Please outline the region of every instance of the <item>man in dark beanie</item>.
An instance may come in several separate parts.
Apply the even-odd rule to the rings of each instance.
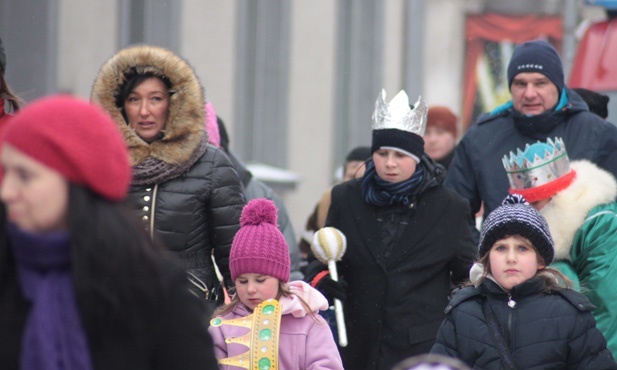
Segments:
[[[475,125],[465,134],[457,147],[444,184],[470,201],[471,211],[475,214],[484,203],[484,218],[497,207],[508,193],[509,184],[507,175],[500,160],[509,152],[540,140],[545,142],[547,138],[562,137],[572,160],[588,159],[617,177],[617,127],[589,111],[587,104],[579,95],[565,85],[562,63],[557,50],[546,41],[536,40],[521,43],[514,50],[507,69],[507,78],[511,100],[486,114],[482,114]]]

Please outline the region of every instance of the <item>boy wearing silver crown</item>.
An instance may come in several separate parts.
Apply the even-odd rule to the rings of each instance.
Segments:
[[[438,328],[444,317],[444,311],[452,285],[465,279],[476,254],[469,227],[469,207],[464,199],[441,185],[445,171],[424,153],[423,136],[426,124],[427,107],[420,98],[411,111],[407,94],[402,90],[387,104],[384,90],[377,99],[373,120],[371,156],[367,163],[363,178],[348,181],[332,188],[332,201],[325,225],[339,229],[347,237],[347,250],[338,264],[339,275],[347,284],[344,297],[344,308],[349,342],[347,347],[341,348],[345,368],[357,370],[388,370],[398,362],[409,356],[428,352],[434,342]],[[331,283],[331,278],[311,279],[318,289]]]
[[[580,289],[596,307],[593,311],[598,327],[603,333],[614,356],[617,356],[617,206],[614,200],[617,196],[617,182],[612,175],[586,160],[570,161],[562,138],[556,138],[545,143],[538,142],[511,153],[502,159],[510,182],[510,193],[523,195],[546,219],[555,243],[555,261],[554,266],[568,276]]]

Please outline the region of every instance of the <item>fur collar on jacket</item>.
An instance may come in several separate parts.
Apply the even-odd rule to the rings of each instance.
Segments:
[[[192,68],[183,60],[172,52],[162,48],[145,45],[138,45],[121,50],[105,63],[100,70],[92,88],[91,100],[100,105],[110,114],[121,131],[128,145],[133,166],[141,163],[149,157],[154,158],[173,165],[183,164],[190,159],[194,151],[198,149],[205,134],[204,125],[204,97],[203,90]],[[162,138],[149,144],[140,138],[127,124],[123,117],[121,109],[115,105],[115,98],[125,80],[125,72],[136,66],[141,66],[148,71],[168,78],[175,92],[170,96],[169,117]]]
[[[557,194],[552,199],[540,212],[547,220],[555,245],[555,260],[570,260],[569,254],[575,234],[584,222],[590,210],[596,206],[614,201],[617,194],[617,182],[611,174],[586,160],[570,162],[571,167],[576,171],[576,176],[571,185]]]

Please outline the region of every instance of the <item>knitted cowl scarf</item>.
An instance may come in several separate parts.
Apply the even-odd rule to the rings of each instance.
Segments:
[[[70,238],[67,232],[56,232],[43,235],[26,233],[10,223],[7,227],[11,241],[11,246],[15,255],[21,287],[25,298],[32,304],[23,333],[20,362],[22,370],[93,370],[91,358],[84,329],[83,329],[77,305],[71,267],[71,259]]]
[[[207,148],[207,137],[203,135],[199,147],[195,150],[187,161],[177,164],[169,163],[154,157],[148,157],[142,162],[134,166],[133,167],[133,172],[132,185],[141,185],[159,183],[178,177],[182,174],[190,169],[193,165],[205,152]]]
[[[377,206],[387,206],[395,204],[401,204],[407,206],[411,204],[413,197],[419,189],[423,179],[424,170],[422,166],[418,165],[413,175],[407,180],[396,183],[389,182],[382,179],[377,175],[374,162],[370,160],[367,165],[366,171],[362,180],[362,193],[367,203]]]

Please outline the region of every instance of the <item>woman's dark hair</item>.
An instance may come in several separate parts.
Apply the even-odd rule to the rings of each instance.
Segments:
[[[124,103],[129,94],[144,81],[150,78],[158,78],[163,82],[169,91],[170,96],[174,93],[173,87],[170,80],[164,75],[155,71],[151,71],[142,67],[133,67],[124,73],[124,83],[120,86],[114,98],[116,107],[120,108],[124,108]],[[121,111],[126,122],[127,118],[123,109]]]
[[[115,330],[126,331],[126,335],[137,335],[145,332],[144,326],[150,325],[155,315],[157,296],[163,291],[161,275],[158,267],[157,256],[162,248],[151,241],[143,228],[138,225],[134,215],[124,204],[108,201],[83,186],[70,184],[69,197],[69,230],[72,246],[73,275],[75,283],[77,299],[85,328],[97,331],[104,330]]]
[[[4,99],[4,100],[9,102],[12,111],[15,112],[19,110],[20,106],[23,102],[11,89],[5,79],[4,72],[5,71],[1,71],[0,76],[0,99]],[[3,110],[4,107],[0,107],[0,111]]]

